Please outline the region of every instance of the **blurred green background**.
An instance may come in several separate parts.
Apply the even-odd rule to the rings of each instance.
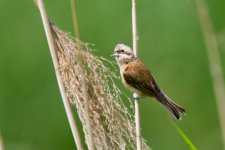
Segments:
[[[4,143],[5,150],[69,150],[76,149],[62,103],[57,84],[54,71],[39,12],[34,4],[32,0],[16,1],[0,0],[0,51],[0,128]],[[186,108],[187,114],[182,121],[176,122],[192,141],[199,150],[222,150],[223,148],[220,128],[215,98],[213,91],[212,84],[203,36],[196,13],[196,8],[193,0],[137,0],[137,10],[139,38],[139,56],[143,61],[151,70],[161,88],[174,100]],[[132,46],[131,21],[131,0],[100,0],[96,1],[90,0],[83,1],[77,0],[78,11],[81,39],[86,42],[95,44],[94,49],[98,50],[94,54],[113,60],[110,56],[116,44],[121,42]],[[189,149],[177,131],[171,124],[171,119],[166,111],[158,104],[151,100],[141,101],[141,123],[143,136],[148,142],[151,147],[156,150],[187,150]],[[50,19],[65,31],[73,33],[73,27],[69,0],[57,0],[53,1],[49,0],[45,0],[46,8]],[[207,3],[209,7],[211,17],[217,37],[224,71],[225,45],[225,0],[208,0]],[[119,87],[129,95],[132,95],[120,83]]]

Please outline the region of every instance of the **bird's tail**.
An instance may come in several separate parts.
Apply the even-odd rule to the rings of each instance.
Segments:
[[[175,118],[179,120],[180,118],[181,120],[181,115],[185,113],[185,109],[180,106],[167,97],[163,92],[159,91],[157,93],[157,100],[166,108],[172,113]]]

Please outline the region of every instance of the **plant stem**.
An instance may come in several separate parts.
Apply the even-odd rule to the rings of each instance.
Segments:
[[[58,69],[59,67],[58,61],[57,54],[56,55],[57,48],[55,45],[54,39],[52,34],[49,22],[43,1],[41,0],[36,0],[37,7],[39,8],[42,20],[46,35],[50,51],[53,62],[54,67],[59,88],[62,98],[65,109],[70,126],[72,131],[73,137],[74,139],[78,150],[83,150],[83,148],[79,133],[76,123],[74,119],[70,104],[68,99],[66,95],[65,88],[63,84],[63,82],[60,76],[60,73]]]
[[[1,131],[0,133],[0,150],[4,150],[3,140],[1,135]]]
[[[216,37],[212,22],[211,21],[209,16],[209,12],[205,1],[203,0],[195,0],[196,2],[197,9],[197,13],[200,23],[204,36],[208,56],[210,71],[213,83],[214,92],[216,97],[217,106],[219,115],[223,141],[224,149],[225,147],[225,90],[223,74],[221,62],[219,54],[218,46]]]
[[[77,15],[76,6],[76,0],[70,0],[71,9],[72,13],[73,23],[74,31],[76,35],[76,37],[79,41],[80,39],[79,28]]]
[[[90,150],[94,150],[94,142],[93,138],[92,129],[91,120],[89,114],[89,104],[88,99],[87,86],[85,78],[84,66],[83,61],[83,56],[79,55],[77,59],[81,67],[82,68],[80,72],[82,75],[81,81],[82,85],[81,84],[82,91],[84,94],[84,104],[86,116],[87,124],[87,141],[88,149]],[[76,2],[75,0],[71,0],[71,7],[73,19],[74,32],[75,32],[77,40],[78,40],[77,45],[77,49],[80,53],[81,50],[80,41],[79,27],[78,24],[78,20],[76,8]]]
[[[141,150],[142,148],[141,134],[140,127],[140,119],[139,102],[139,97],[135,92],[133,95],[135,106],[135,115],[136,131],[136,136],[137,150]],[[136,1],[134,0],[132,0],[132,25],[133,41],[133,50],[135,57],[137,57],[138,45],[138,40],[137,27],[136,10]]]
[[[132,27],[133,41],[133,51],[136,58],[138,55],[137,50],[138,52],[138,41],[137,26],[136,11],[136,0],[132,0]]]

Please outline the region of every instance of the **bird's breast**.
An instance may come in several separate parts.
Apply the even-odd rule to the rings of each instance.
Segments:
[[[142,97],[144,97],[146,96],[142,94],[144,93],[140,91],[129,84],[127,83],[124,77],[123,72],[128,68],[126,67],[121,67],[120,69],[121,79],[124,86],[130,90],[130,91],[135,93]]]

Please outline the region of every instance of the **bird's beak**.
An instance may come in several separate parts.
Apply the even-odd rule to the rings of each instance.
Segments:
[[[115,53],[110,56],[114,57],[118,57],[120,55],[116,53]]]

